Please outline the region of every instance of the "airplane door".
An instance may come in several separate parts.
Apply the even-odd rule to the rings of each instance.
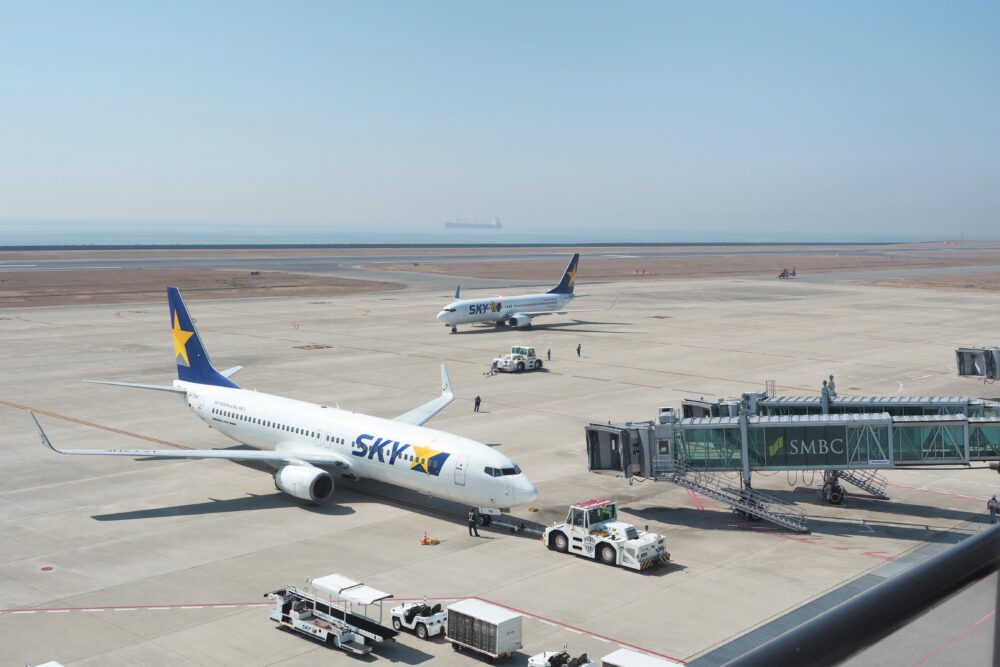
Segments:
[[[459,456],[456,461],[455,474],[454,480],[456,485],[465,486],[466,477],[466,473],[469,457],[467,456]]]

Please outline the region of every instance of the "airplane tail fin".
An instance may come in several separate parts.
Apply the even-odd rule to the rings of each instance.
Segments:
[[[547,292],[551,294],[573,294],[579,259],[579,253],[575,253],[569,263],[565,271],[559,284]]]
[[[179,380],[202,384],[238,388],[226,375],[216,370],[211,363],[193,321],[190,316],[178,289],[172,286],[167,288],[175,359]],[[234,373],[227,371],[229,375]]]

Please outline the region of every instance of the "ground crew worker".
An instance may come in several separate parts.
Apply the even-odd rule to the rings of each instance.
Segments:
[[[551,349],[547,349],[547,361],[551,361]]]
[[[476,517],[476,512],[475,508],[470,508],[467,518],[468,524],[469,535],[479,537],[477,526]]]
[[[578,344],[576,348],[576,352],[578,357],[582,356],[581,355],[582,344]]]
[[[480,410],[481,401],[481,397],[478,395],[476,395],[474,401],[474,412],[478,413]]]
[[[987,506],[990,518],[990,524],[995,524],[997,521],[997,516],[998,506],[1000,506],[1000,501],[998,501],[995,493],[987,503]]]

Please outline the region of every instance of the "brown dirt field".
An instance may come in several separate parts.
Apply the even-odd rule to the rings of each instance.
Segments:
[[[132,249],[98,250],[85,249],[63,250],[0,250],[0,261],[91,258],[96,259],[207,257],[327,256],[348,257],[377,253],[384,256],[411,255],[425,250],[439,254],[452,254],[460,256],[471,251],[468,247],[441,248],[435,247],[295,248],[262,247],[245,249],[205,248],[197,249]],[[820,246],[831,253],[861,249],[887,251],[920,249],[935,250],[946,248],[962,251],[1000,251],[999,243],[966,241],[854,246]],[[683,253],[724,252],[728,249],[750,250],[780,249],[773,246],[619,246],[589,246],[586,252],[609,252],[627,254],[641,254],[669,247],[672,252]],[[527,255],[556,252],[575,252],[581,249],[575,246],[555,246],[551,247],[523,247],[519,250]],[[508,253],[510,246],[499,246],[472,247],[477,254]],[[780,250],[797,250],[820,247],[804,245],[781,246]]]
[[[98,304],[161,300],[165,298],[165,286],[176,285],[183,291],[185,298],[193,300],[221,298],[348,294],[362,292],[383,292],[402,288],[403,284],[277,272],[262,272],[255,276],[246,271],[181,268],[169,269],[48,271],[0,272],[0,308],[20,306],[46,306],[76,304]]]
[[[881,286],[919,288],[956,289],[970,289],[986,291],[1000,291],[1000,273],[994,274],[972,274],[960,275],[926,276],[918,278],[893,279],[866,281],[861,282],[860,284]]]
[[[579,280],[614,280],[656,278],[681,278],[776,274],[784,267],[795,267],[800,274],[834,271],[930,267],[973,266],[994,263],[1000,266],[1000,250],[946,253],[936,251],[890,255],[827,254],[805,255],[732,255],[661,258],[652,257],[620,258],[585,257],[581,262]],[[565,260],[545,260],[519,263],[499,262],[471,262],[379,264],[378,269],[427,272],[445,275],[506,279],[547,280],[554,282],[565,267]],[[638,254],[625,249],[623,254]]]

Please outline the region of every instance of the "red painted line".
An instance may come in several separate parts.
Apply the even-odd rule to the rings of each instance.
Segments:
[[[687,493],[695,506],[699,510],[705,511],[705,507],[698,494],[692,490],[686,488]]]
[[[951,645],[980,625],[990,619],[995,615],[996,609],[990,612],[964,629],[933,649],[917,661],[910,667],[919,667],[925,663],[931,658],[936,656],[942,652]]]
[[[890,486],[894,486],[918,491],[937,495],[941,495],[982,502],[985,507],[986,498],[974,497],[956,493],[944,491],[940,491],[919,487],[896,483],[890,483]]]
[[[0,609],[0,614],[37,612],[41,613],[52,612],[69,612],[73,611],[82,612],[117,610],[175,609],[196,607],[204,608],[268,606],[273,603],[267,602],[253,601],[255,602],[213,603],[171,604],[143,605],[127,605],[93,606],[74,608],[14,608]]]

